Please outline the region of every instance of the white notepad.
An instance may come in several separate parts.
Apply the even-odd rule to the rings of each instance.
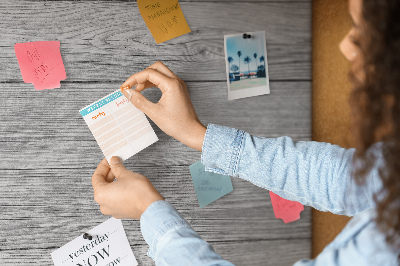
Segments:
[[[108,162],[112,156],[117,156],[125,160],[154,143],[159,140],[144,113],[138,109],[118,90],[89,105],[79,111],[87,124]]]
[[[124,266],[137,266],[138,264],[127,238],[121,220],[111,218],[87,232],[92,238],[91,240],[83,238],[83,233],[78,237],[51,253],[52,258],[55,266],[109,266],[113,265]]]

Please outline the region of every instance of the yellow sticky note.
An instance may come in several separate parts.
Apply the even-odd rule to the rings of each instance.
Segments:
[[[136,0],[141,14],[146,24],[153,36],[157,44],[185,34],[191,31],[186,21],[179,4],[178,0]]]

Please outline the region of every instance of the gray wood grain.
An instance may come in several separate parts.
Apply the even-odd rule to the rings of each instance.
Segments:
[[[93,200],[90,178],[103,155],[92,135],[78,112],[83,107],[113,91],[131,74],[144,68],[154,61],[162,60],[187,83],[193,104],[203,124],[214,123],[242,129],[252,134],[264,137],[290,136],[297,140],[311,140],[311,1],[232,1],[227,4],[220,1],[180,1],[184,14],[193,32],[157,46],[138,12],[136,2],[130,1],[15,1],[9,0],[0,2],[0,96],[2,100],[0,107],[0,169],[2,173],[0,180],[0,265],[52,265],[50,253],[85,231],[106,220]],[[203,209],[199,209],[188,167],[200,159],[200,153],[185,146],[166,135],[151,122],[160,140],[124,163],[128,168],[149,177],[156,187],[205,240],[209,241],[220,255],[238,265],[291,265],[297,260],[309,257],[311,253],[311,210],[307,206],[298,221],[288,224],[274,218],[268,192],[245,181],[233,178],[234,191]],[[266,30],[268,59],[271,81],[271,94],[228,102],[222,35],[250,30]],[[23,83],[13,48],[16,42],[55,40],[61,40],[61,50],[68,77],[59,90],[35,91],[32,84]],[[148,247],[141,235],[138,221],[124,220],[124,227],[139,265],[154,265],[146,255]],[[145,96],[156,102],[162,94],[155,88],[146,91]]]
[[[186,81],[219,81],[226,80],[223,35],[248,31],[266,30],[266,37],[270,79],[275,80],[311,80],[311,3],[245,3],[235,2],[228,5],[224,3],[181,3],[192,32],[161,44],[157,45],[142,19],[135,3],[127,2],[72,2],[64,1],[47,3],[43,11],[44,1],[32,2],[8,1],[3,6],[0,46],[2,51],[0,62],[0,71],[3,80],[20,81],[20,73],[13,70],[18,67],[13,47],[16,42],[47,40],[57,40],[61,42],[62,54],[69,81],[122,81],[135,72],[142,70],[159,59],[169,64],[176,74]]]
[[[304,245],[311,245],[311,239],[306,240],[300,239],[291,239],[289,240],[281,239],[270,241],[264,241],[266,240],[256,241],[226,242],[211,243],[218,254],[225,253],[224,259],[225,258],[229,257],[231,261],[237,265],[250,265],[277,266],[275,265],[286,266],[292,265],[300,258],[306,258],[310,256],[309,252],[305,252]],[[47,249],[35,248],[27,252],[22,253],[20,250],[12,250],[3,254],[3,262],[7,265],[12,265],[15,261],[15,257],[20,257],[20,259],[24,261],[24,265],[47,265],[50,256]],[[155,263],[146,255],[148,248],[144,245],[132,245],[132,249],[138,261],[139,265],[151,265]],[[282,247],[286,248],[286,253],[282,252]],[[283,258],[276,254],[278,254],[285,254]],[[125,228],[132,225],[124,225]]]
[[[17,166],[21,169],[30,169],[36,167],[44,158],[49,168],[68,168],[81,166],[80,157],[84,154],[88,155],[85,161],[95,166],[101,158],[102,154],[90,131],[78,111],[85,106],[106,95],[118,88],[120,83],[98,84],[87,83],[83,84],[63,83],[62,88],[38,92],[34,90],[32,84],[1,84],[0,96],[4,99],[4,104],[0,107],[3,123],[0,124],[0,133],[3,141],[0,155],[3,159],[0,164],[2,170]],[[227,87],[226,82],[187,82],[189,90],[196,111],[203,124],[213,123],[238,128],[255,135],[266,137],[277,137],[285,134],[298,140],[305,140],[310,139],[311,120],[310,115],[311,109],[310,82],[271,82],[271,95],[242,99],[231,102],[227,101]],[[144,151],[151,157],[134,156],[134,158],[147,165],[154,165],[161,160],[167,165],[180,165],[199,160],[200,153],[181,144],[165,134],[154,123],[151,123],[161,141]],[[158,89],[150,88],[143,94],[153,101],[157,101],[161,94]]]

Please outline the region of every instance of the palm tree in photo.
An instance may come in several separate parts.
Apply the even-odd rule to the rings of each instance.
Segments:
[[[264,62],[264,72],[265,70],[265,60],[264,56],[262,56],[259,58],[261,64],[261,62]]]
[[[231,71],[234,72],[238,72],[239,68],[236,64],[233,64],[231,67]]]
[[[241,51],[239,51],[237,52],[239,59],[239,77],[240,75],[240,58],[242,54]]]
[[[231,62],[235,61],[234,60],[231,56],[228,57],[229,69],[231,69]]]
[[[256,73],[258,69],[257,58],[257,53],[253,53],[255,54],[253,55],[255,59],[256,69]]]
[[[250,77],[250,71],[249,67],[251,60],[252,59],[248,56],[247,55],[244,59],[244,61],[247,65],[248,63],[248,77]]]

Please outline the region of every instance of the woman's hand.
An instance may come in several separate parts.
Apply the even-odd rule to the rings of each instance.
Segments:
[[[149,179],[144,176],[126,169],[119,157],[112,157],[109,165],[106,159],[103,159],[95,171],[92,177],[92,184],[94,192],[94,199],[100,206],[100,211],[105,215],[109,215],[119,219],[126,218],[135,219],[139,219],[145,210],[155,201],[164,200],[160,193],[155,188],[152,184]],[[113,182],[115,178],[118,179],[114,182]]]
[[[123,93],[131,102],[134,106],[146,114],[152,120],[157,124],[157,126],[167,134],[188,146],[194,149],[201,151],[206,131],[206,127],[201,123],[197,116],[189,96],[188,90],[186,84],[161,62],[156,62],[144,71],[134,74],[122,84],[121,89]],[[151,87],[157,87],[162,91],[162,96],[158,103],[152,103],[139,92]],[[136,85],[135,90],[130,88]]]

